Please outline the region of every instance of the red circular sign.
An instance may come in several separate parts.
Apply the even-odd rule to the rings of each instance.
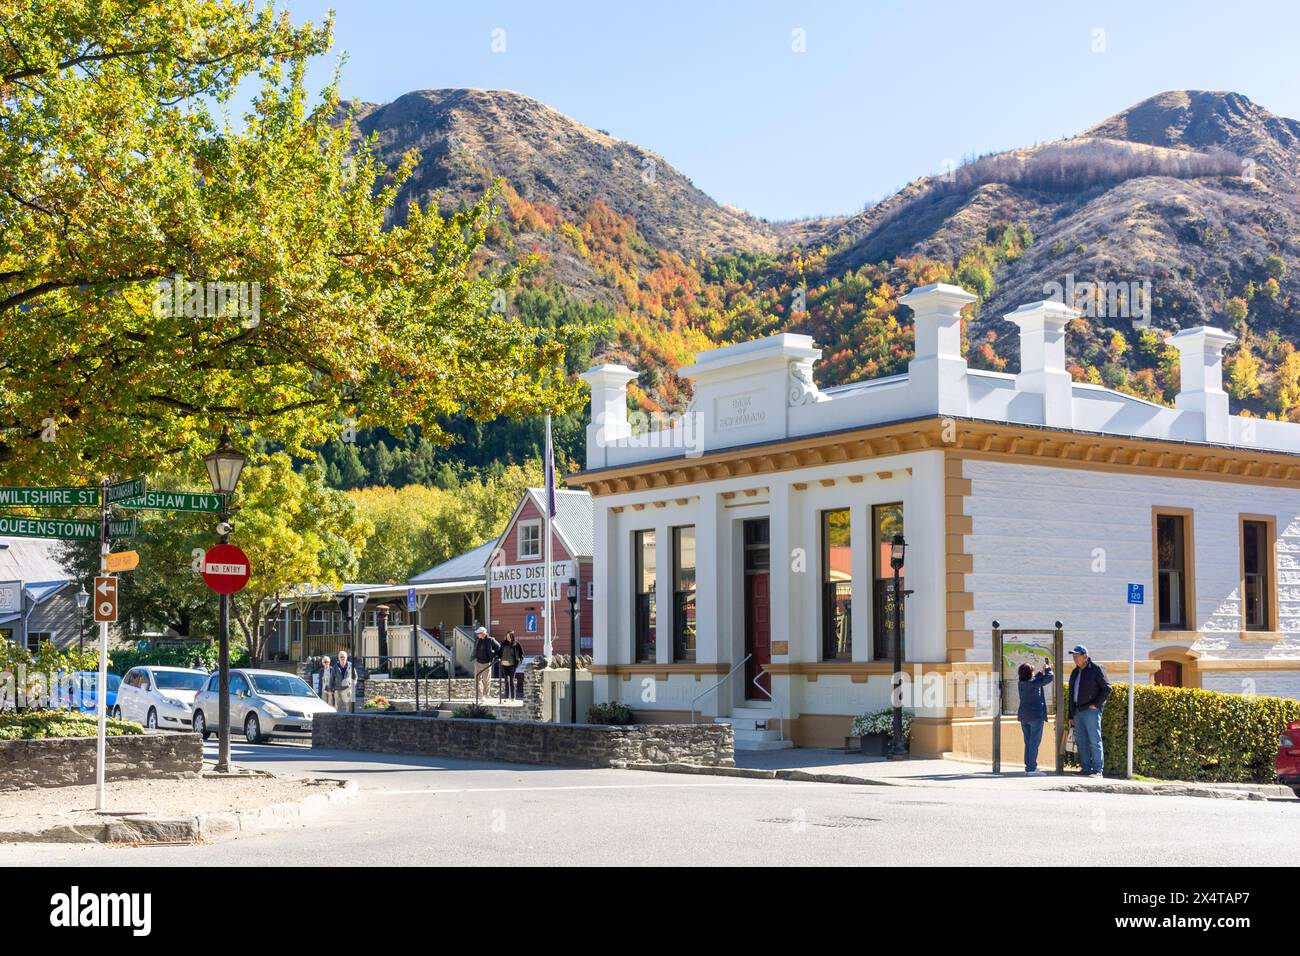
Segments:
[[[227,544],[219,544],[208,550],[204,558],[202,570],[202,577],[209,588],[219,594],[234,594],[246,586],[250,575],[250,563],[244,552],[236,546]]]

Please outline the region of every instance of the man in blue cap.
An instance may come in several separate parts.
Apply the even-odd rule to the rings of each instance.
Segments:
[[[1070,723],[1074,731],[1083,776],[1100,776],[1104,769],[1104,760],[1101,727],[1102,710],[1111,692],[1111,685],[1102,667],[1090,659],[1087,647],[1077,644],[1070,652],[1076,669],[1070,675],[1068,699]]]

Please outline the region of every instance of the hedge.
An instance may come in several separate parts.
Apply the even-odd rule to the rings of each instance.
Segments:
[[[209,671],[215,670],[218,662],[218,647],[214,641],[195,641],[184,643],[170,643],[143,649],[138,647],[120,647],[110,651],[109,671],[123,677],[132,667],[153,665],[203,669]],[[231,654],[231,667],[248,666],[247,649],[232,643]]]
[[[85,737],[95,736],[97,732],[97,716],[70,711],[57,711],[45,710],[16,713],[0,713],[0,740]],[[143,734],[143,728],[136,723],[108,718],[106,722],[106,734],[111,737]]]
[[[1300,700],[1242,695],[1188,688],[1136,685],[1135,690],[1134,773],[1158,779],[1217,782],[1275,782],[1278,738],[1289,721],[1300,721]],[[1127,747],[1128,683],[1117,682],[1103,711],[1102,732],[1106,775],[1121,777],[1126,773]]]

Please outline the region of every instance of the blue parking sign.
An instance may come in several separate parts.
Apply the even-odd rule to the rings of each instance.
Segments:
[[[417,596],[415,588],[412,587],[407,589],[407,610],[413,612],[417,610]]]
[[[537,633],[538,614],[534,613],[528,613],[525,618],[525,625],[527,633]]]
[[[1130,583],[1127,585],[1128,591],[1127,603],[1138,605],[1144,604],[1144,584]]]

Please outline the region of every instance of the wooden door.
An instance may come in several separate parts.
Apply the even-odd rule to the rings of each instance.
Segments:
[[[770,700],[771,683],[766,667],[771,661],[770,578],[769,573],[752,573],[746,576],[746,618],[745,651],[751,655],[746,667],[746,699]],[[755,676],[759,677],[757,683],[763,690],[759,691],[754,682]]]

